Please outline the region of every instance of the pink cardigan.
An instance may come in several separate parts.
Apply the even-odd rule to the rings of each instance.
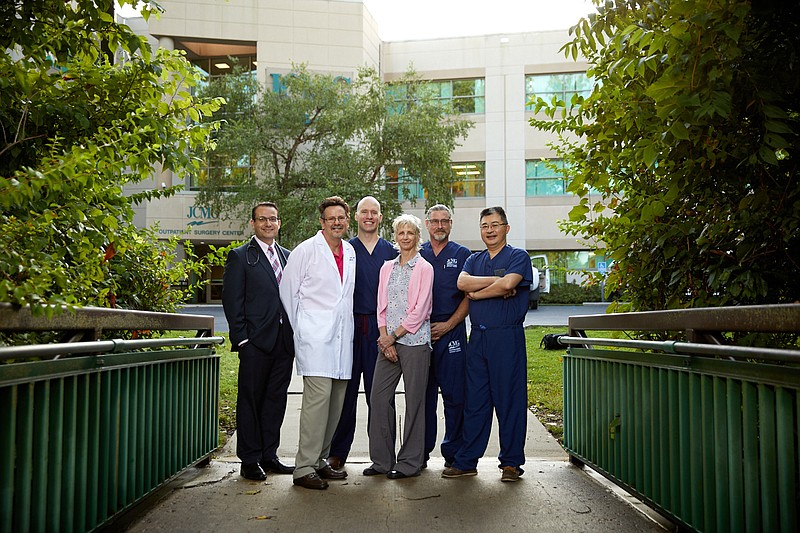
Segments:
[[[409,296],[406,311],[406,317],[401,324],[408,331],[413,334],[431,317],[432,305],[433,267],[423,258],[419,256],[412,272],[409,284]],[[380,271],[377,298],[377,323],[379,327],[386,326],[386,310],[388,303],[388,282],[393,265],[397,260],[386,261]]]

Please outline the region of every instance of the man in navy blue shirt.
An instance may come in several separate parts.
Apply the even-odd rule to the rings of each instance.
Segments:
[[[345,464],[351,448],[356,427],[356,413],[358,394],[362,373],[367,404],[369,409],[372,381],[378,353],[377,296],[380,269],[386,261],[394,259],[399,253],[391,243],[379,236],[379,229],[382,218],[380,203],[373,196],[366,196],[358,202],[354,216],[358,226],[357,236],[349,241],[356,253],[356,274],[353,307],[355,327],[353,353],[353,369],[346,393],[339,423],[333,437],[327,462],[334,470],[340,470]]]
[[[420,255],[434,267],[433,306],[431,317],[431,337],[434,341],[426,401],[426,462],[436,445],[438,392],[440,388],[444,408],[445,430],[441,446],[441,452],[446,466],[450,466],[462,443],[463,414],[465,397],[465,364],[467,337],[465,320],[469,307],[468,300],[457,286],[457,280],[470,253],[466,247],[449,240],[452,224],[452,212],[446,205],[438,204],[428,209],[425,224],[431,240],[422,245]]]
[[[452,478],[476,475],[478,461],[486,451],[492,423],[492,410],[496,413],[499,428],[501,481],[516,482],[523,471],[527,416],[527,364],[524,322],[527,311],[529,291],[533,278],[530,257],[525,250],[508,245],[507,237],[510,227],[503,207],[490,207],[481,211],[479,226],[482,240],[488,248],[469,257],[458,280],[458,288],[466,293],[470,301],[469,313],[471,328],[466,357],[467,391],[464,417],[463,444],[450,467],[445,468],[441,477]]]

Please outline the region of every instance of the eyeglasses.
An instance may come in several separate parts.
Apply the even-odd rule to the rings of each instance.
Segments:
[[[335,222],[343,223],[348,220],[348,217],[344,216],[340,216],[336,217],[332,217],[322,218],[322,220],[323,220],[330,224],[337,223]]]
[[[258,223],[262,223],[269,222],[274,224],[278,222],[281,218],[273,216],[270,217],[260,216],[255,219]]]
[[[508,224],[506,223],[494,222],[490,224],[482,224],[479,226],[481,231],[487,231],[491,228],[492,230],[496,230],[501,227],[503,226],[507,226]]]
[[[446,226],[451,224],[452,220],[450,219],[428,219],[428,222],[433,226]]]

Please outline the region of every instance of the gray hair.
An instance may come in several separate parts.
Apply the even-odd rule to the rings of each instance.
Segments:
[[[437,204],[432,206],[428,209],[426,214],[426,218],[429,219],[432,212],[437,211],[444,211],[448,213],[448,218],[452,218],[452,213],[451,209],[447,206],[443,204]]]

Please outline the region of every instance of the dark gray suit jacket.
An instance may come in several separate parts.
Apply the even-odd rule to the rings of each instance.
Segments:
[[[278,339],[280,321],[282,320],[284,338],[288,340],[287,348],[293,355],[292,331],[279,296],[278,286],[272,266],[253,236],[249,242],[230,251],[227,258],[223,278],[223,307],[229,326],[229,332],[233,351],[238,351],[240,342],[247,339],[262,351],[269,352],[273,350]],[[276,249],[282,266],[284,266],[291,251],[278,245]]]

